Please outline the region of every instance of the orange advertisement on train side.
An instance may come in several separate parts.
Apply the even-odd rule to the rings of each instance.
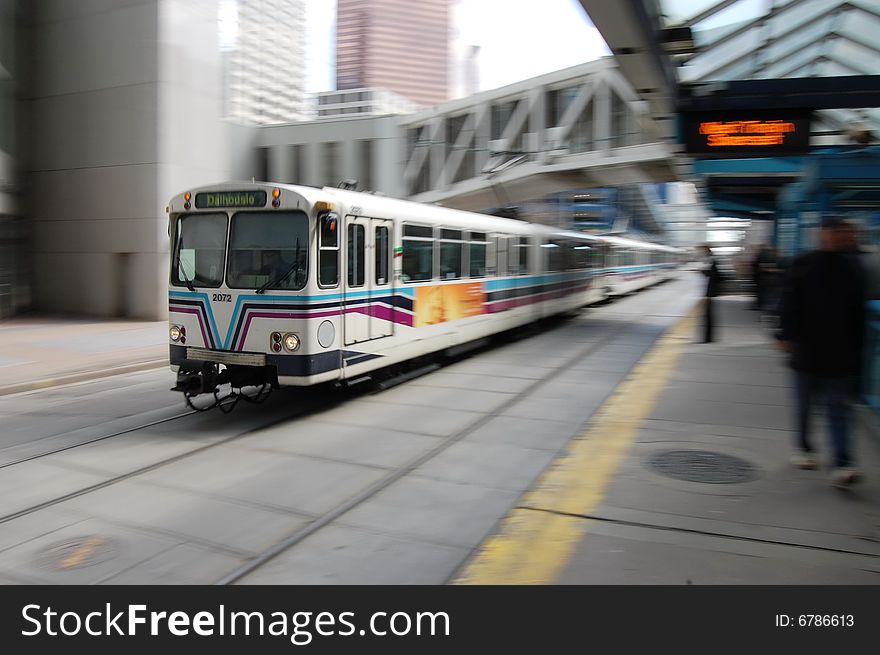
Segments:
[[[481,282],[475,283],[451,284],[442,284],[415,288],[414,318],[413,323],[414,327],[421,327],[484,314],[485,293]]]

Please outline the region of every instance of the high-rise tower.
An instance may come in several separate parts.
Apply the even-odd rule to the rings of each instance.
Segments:
[[[449,0],[337,0],[336,82],[337,90],[377,87],[388,89],[421,105],[433,105],[449,100],[449,67],[450,17]]]
[[[227,112],[231,118],[250,124],[268,124],[290,122],[304,118],[306,99],[305,88],[306,78],[305,55],[305,0],[237,0],[237,37],[227,60],[226,82]]]

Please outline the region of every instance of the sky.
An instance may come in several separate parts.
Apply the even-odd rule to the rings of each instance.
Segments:
[[[493,89],[525,79],[593,60],[610,53],[597,29],[592,24],[578,0],[450,0],[452,8],[453,51],[452,58],[461,57],[469,45],[480,45],[479,66],[479,91]],[[336,0],[304,0],[306,9],[307,46],[307,92],[314,93],[335,89],[335,20]],[[735,4],[700,24],[698,28],[707,29],[760,15],[766,12],[769,0],[740,0]],[[672,23],[688,19],[719,0],[662,0],[662,10]],[[234,34],[234,0],[221,0],[220,42],[230,46]],[[457,66],[451,66],[451,95],[456,98],[462,95]]]
[[[461,52],[469,45],[480,45],[479,68],[479,90],[488,90],[595,59],[609,53],[597,29],[593,27],[578,0],[452,0],[453,16],[454,51]],[[335,89],[334,60],[335,0],[305,0],[309,48],[307,89],[311,93]],[[453,96],[459,95],[454,87]]]

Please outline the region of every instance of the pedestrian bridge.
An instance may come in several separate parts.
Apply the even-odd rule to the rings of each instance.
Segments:
[[[572,188],[669,181],[677,179],[670,145],[661,139],[661,130],[611,57],[594,61],[444,104],[401,118],[400,128],[406,138],[403,176],[404,192],[409,199],[469,209],[516,203]]]

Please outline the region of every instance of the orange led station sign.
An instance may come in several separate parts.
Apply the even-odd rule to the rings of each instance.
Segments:
[[[685,116],[685,138],[687,150],[689,154],[704,155],[771,156],[775,154],[796,154],[805,153],[809,147],[810,118],[808,113],[797,111],[786,115],[782,113],[777,115],[738,113],[734,115],[714,113],[710,115]]]

